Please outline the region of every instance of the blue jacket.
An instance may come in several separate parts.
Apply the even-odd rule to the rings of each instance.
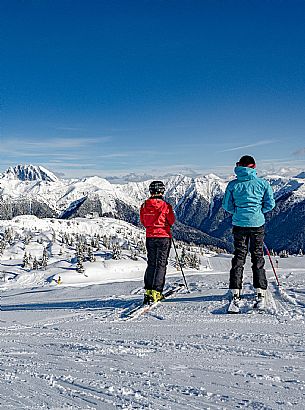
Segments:
[[[222,205],[225,210],[233,215],[232,221],[233,225],[244,227],[259,227],[265,224],[265,219],[264,214],[274,209],[275,203],[271,186],[266,180],[257,177],[256,170],[248,167],[237,166],[234,170],[237,177],[237,179],[230,181],[226,189],[223,200]]]

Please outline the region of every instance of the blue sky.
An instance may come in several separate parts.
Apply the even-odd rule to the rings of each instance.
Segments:
[[[238,158],[244,154],[254,155],[261,169],[277,169],[283,166],[305,169],[305,1],[174,0],[70,0],[0,0],[1,47],[0,171],[18,163],[39,164],[66,176],[117,175],[133,172],[157,175],[187,171],[229,173]]]

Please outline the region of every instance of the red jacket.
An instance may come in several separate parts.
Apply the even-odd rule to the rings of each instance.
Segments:
[[[140,211],[140,220],[143,225],[146,229],[146,237],[171,237],[171,227],[175,221],[175,216],[171,205],[166,202],[160,198],[153,198],[153,197],[146,200],[142,205]]]

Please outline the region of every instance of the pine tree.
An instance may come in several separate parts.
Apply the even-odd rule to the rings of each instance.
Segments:
[[[103,246],[107,249],[111,248],[110,247],[110,242],[109,238],[105,235],[103,237]]]
[[[200,268],[200,260],[198,256],[194,253],[189,256],[189,267],[199,270]]]
[[[145,245],[143,240],[139,240],[137,244],[137,248],[140,253],[145,253],[146,250]]]
[[[1,240],[0,243],[0,254],[3,254],[4,250],[5,250],[6,244],[4,240]]]
[[[122,249],[121,248],[118,244],[114,244],[113,246],[112,259],[117,260],[121,259],[121,253]]]
[[[97,250],[101,249],[100,248],[100,236],[98,233],[95,238],[95,245],[94,245]]]
[[[281,250],[279,254],[280,258],[288,258],[289,255],[287,250]]]
[[[6,228],[4,234],[4,239],[6,242],[11,243],[13,238],[13,229],[11,228]]]
[[[77,261],[76,271],[79,273],[83,274],[85,271],[84,265],[83,264],[83,260],[81,255],[79,255]]]
[[[24,254],[22,266],[23,268],[27,268],[29,265],[29,261],[27,253],[25,252]]]
[[[33,262],[33,268],[34,270],[38,270],[39,266],[39,264],[35,255]]]
[[[41,266],[42,266],[45,271],[47,266],[48,260],[48,253],[46,249],[47,248],[44,248],[41,262]]]
[[[135,249],[131,249],[131,252],[130,257],[132,260],[137,261],[138,259],[138,254],[136,250]]]
[[[96,258],[95,257],[91,246],[89,246],[88,249],[88,260],[91,262],[95,262],[96,260]]]
[[[83,247],[81,243],[79,241],[76,246],[76,257],[79,257],[77,256],[82,255],[83,257]]]
[[[186,267],[187,263],[187,256],[186,251],[184,247],[182,247],[182,249],[180,257],[180,264],[182,268],[185,267]]]

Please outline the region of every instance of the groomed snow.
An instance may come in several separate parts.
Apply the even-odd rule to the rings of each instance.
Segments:
[[[268,313],[256,314],[249,308],[239,315],[226,315],[228,274],[231,256],[206,253],[202,258],[201,271],[185,270],[191,293],[184,291],[165,301],[150,313],[133,321],[124,321],[126,311],[143,297],[142,280],[145,264],[144,253],[135,261],[128,259],[128,251],[123,252],[124,259],[112,261],[105,249],[96,250],[97,262],[86,262],[85,274],[76,274],[72,248],[60,245],[60,237],[53,243],[51,239],[61,231],[73,232],[82,229],[90,236],[98,230],[121,236],[122,243],[126,235],[141,238],[143,232],[125,223],[113,220],[76,220],[70,223],[56,220],[36,220],[31,217],[19,217],[3,224],[4,229],[10,226],[21,235],[29,230],[34,234],[29,244],[24,245],[22,239],[8,246],[1,259],[0,269],[6,276],[6,282],[0,282],[1,305],[0,328],[0,409],[6,409],[186,409],[305,409],[305,365],[304,344],[305,270],[304,257],[293,256],[279,261],[278,275],[282,284],[282,290],[278,291],[268,259],[266,263],[269,282]],[[20,260],[22,245],[34,250],[37,238],[51,249],[47,270],[30,271],[22,268]],[[244,285],[246,304],[250,305],[254,292],[251,286],[250,261],[247,262]],[[167,285],[181,280],[181,273],[175,270],[173,252],[170,257]],[[62,284],[58,285],[51,279],[62,275]]]

